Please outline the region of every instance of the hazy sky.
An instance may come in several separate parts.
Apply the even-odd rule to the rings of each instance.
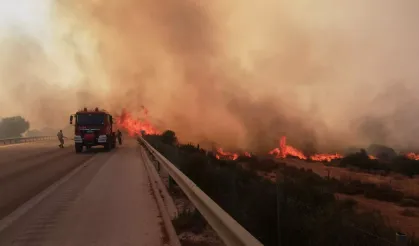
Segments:
[[[287,135],[291,143],[302,148],[311,144],[320,150],[338,149],[345,146],[379,143],[400,147],[419,148],[419,101],[417,97],[419,86],[419,2],[415,0],[337,0],[299,1],[269,0],[256,1],[246,0],[216,0],[208,1],[186,0],[172,1],[150,0],[40,0],[0,0],[0,116],[23,115],[31,121],[34,127],[66,125],[68,121],[68,115],[83,106],[106,108],[118,112],[124,107],[136,114],[142,104],[148,107],[153,120],[165,128],[172,128],[185,141],[214,141],[226,147],[264,149],[274,145],[280,135]]]

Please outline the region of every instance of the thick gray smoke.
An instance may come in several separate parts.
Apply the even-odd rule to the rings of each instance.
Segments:
[[[1,94],[7,98],[0,101],[7,109],[0,109],[0,115],[20,113],[38,125],[62,125],[67,122],[68,114],[82,106],[100,106],[117,112],[123,108],[135,113],[146,104],[153,119],[177,132],[181,140],[198,142],[210,139],[227,148],[242,148],[261,150],[274,147],[280,135],[286,135],[290,143],[298,147],[312,146],[320,151],[338,150],[348,145],[366,145],[372,142],[410,148],[419,147],[419,138],[415,136],[419,124],[415,119],[419,101],[413,92],[418,89],[419,70],[415,67],[419,60],[419,4],[416,0],[397,1],[385,0],[359,1],[340,0],[300,1],[296,2],[271,0],[257,2],[248,0],[214,1],[107,0],[81,1],[58,0],[51,3],[47,0],[42,0],[51,10],[53,18],[49,20],[50,38],[34,38],[34,34],[25,36],[10,30],[9,41],[0,45],[2,56],[0,76]]]

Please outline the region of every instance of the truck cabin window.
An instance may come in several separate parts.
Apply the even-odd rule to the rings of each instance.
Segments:
[[[77,117],[77,124],[80,125],[103,125],[105,122],[105,115],[103,114],[77,114],[76,119]]]

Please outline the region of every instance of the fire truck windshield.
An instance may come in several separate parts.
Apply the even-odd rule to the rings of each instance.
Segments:
[[[77,124],[80,125],[103,125],[105,120],[105,114],[91,114],[88,113],[84,114],[77,114]]]

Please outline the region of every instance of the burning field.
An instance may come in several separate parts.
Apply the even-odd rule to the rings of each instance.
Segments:
[[[265,153],[261,153],[261,155],[269,155],[277,159],[293,158],[305,161],[316,162],[330,162],[334,160],[340,160],[344,158],[344,155],[339,153],[316,153],[309,155],[306,154],[302,151],[288,144],[286,136],[281,136],[278,141],[278,145]],[[149,118],[149,111],[143,106],[141,106],[142,110],[140,116],[135,117],[124,109],[117,119],[117,127],[124,130],[131,136],[146,134],[150,135],[162,133],[151,122]],[[250,157],[253,155],[251,151],[234,152],[227,151],[222,147],[212,147],[217,159],[236,160],[241,156]],[[402,155],[411,160],[419,160],[419,154],[409,152]],[[369,160],[377,160],[378,158],[372,155],[368,155]]]
[[[335,197],[342,200],[349,199],[354,200],[357,204],[357,212],[379,211],[385,217],[388,225],[398,228],[410,235],[417,235],[419,228],[418,219],[414,216],[406,216],[407,211],[413,211],[412,214],[419,213],[419,209],[414,207],[405,208],[404,201],[419,201],[419,178],[409,178],[399,173],[390,172],[385,175],[378,175],[370,170],[343,168],[342,164],[344,160],[357,155],[352,154],[346,155],[342,153],[315,153],[309,154],[289,144],[286,136],[280,136],[277,146],[273,146],[264,153],[253,154],[251,150],[245,151],[230,151],[222,146],[214,147],[210,149],[218,160],[228,160],[235,161],[244,168],[254,170],[261,178],[276,182],[276,172],[279,162],[298,169],[309,170],[326,179],[345,184],[348,190],[336,190]],[[152,124],[147,109],[143,107],[141,116],[135,117],[126,111],[122,112],[117,121],[119,128],[123,129],[131,136],[147,134],[162,134],[160,130]],[[354,160],[361,161],[360,165],[378,165],[370,167],[386,167],[386,164],[380,166],[384,161],[380,159],[382,155],[375,156],[365,153],[363,158]],[[404,158],[418,166],[419,155],[413,152],[404,154],[398,154],[395,158]],[[367,150],[376,153],[372,150],[386,150],[383,152],[392,153],[386,146],[372,145]],[[348,184],[364,184],[363,188],[367,187],[375,187],[374,189],[358,191],[360,186],[355,189],[357,193],[352,195],[354,186]],[[392,194],[399,193],[403,194],[403,198],[392,200]],[[401,162],[396,165],[403,165]]]

